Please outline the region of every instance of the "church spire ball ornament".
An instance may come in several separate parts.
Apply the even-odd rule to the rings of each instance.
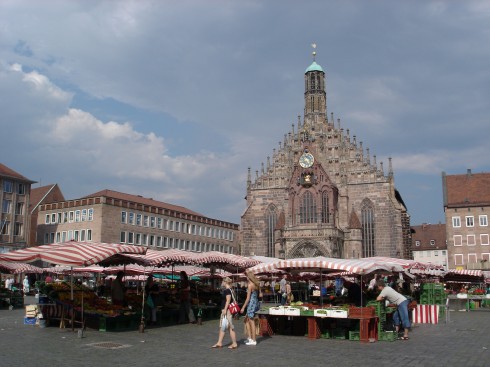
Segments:
[[[316,61],[316,49],[317,45],[316,43],[312,43],[311,46],[313,49],[312,56],[313,54],[313,61]]]

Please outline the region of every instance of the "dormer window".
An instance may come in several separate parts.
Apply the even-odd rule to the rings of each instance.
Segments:
[[[433,246],[434,246],[436,241],[434,240],[430,240],[430,245]]]
[[[420,241],[416,240],[418,241],[415,241],[415,246],[418,246],[416,247],[420,246]]]

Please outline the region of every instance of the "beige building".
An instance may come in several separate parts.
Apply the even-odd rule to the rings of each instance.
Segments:
[[[468,169],[466,174],[454,175],[447,175],[442,172],[443,197],[448,245],[449,269],[479,269],[490,270],[490,247],[488,218],[490,214],[490,173],[473,173]]]
[[[412,251],[414,260],[425,263],[430,263],[443,266],[446,271],[448,268],[448,256],[446,240],[446,224],[423,224],[416,226],[412,226]]]
[[[70,241],[88,241],[112,243],[122,243],[149,247],[155,249],[165,249],[172,248],[196,252],[217,251],[238,254],[239,250],[238,225],[231,223],[210,218],[181,206],[174,205],[136,195],[132,195],[109,190],[104,190],[79,199],[39,205],[37,237],[39,244],[43,244]]]
[[[400,194],[395,187],[394,174],[390,158],[386,172],[382,162],[378,162],[355,136],[341,126],[340,120],[335,121],[332,113],[329,121],[327,113],[327,98],[325,74],[322,67],[314,61],[306,70],[304,76],[304,116],[284,136],[278,147],[254,175],[249,167],[245,211],[241,219],[242,255],[260,255],[287,258],[319,256],[354,258],[372,256],[383,256],[411,258],[410,218]]]
[[[26,247],[28,240],[30,228],[29,213],[29,208],[31,185],[36,181],[32,181],[8,167],[0,163],[0,202],[2,206],[0,213],[0,253],[7,252],[21,248]]]

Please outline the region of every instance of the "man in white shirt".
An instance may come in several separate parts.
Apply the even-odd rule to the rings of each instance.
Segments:
[[[376,284],[378,289],[380,293],[376,300],[381,301],[388,300],[390,304],[397,304],[397,311],[393,315],[393,319],[395,324],[396,332],[398,333],[401,323],[404,329],[404,336],[399,338],[401,340],[409,340],[408,333],[411,326],[409,319],[408,310],[408,299],[390,287],[385,285],[384,280],[379,279]]]

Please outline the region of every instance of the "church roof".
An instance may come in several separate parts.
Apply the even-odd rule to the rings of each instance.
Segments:
[[[323,70],[321,66],[314,61],[313,62],[306,70],[305,73],[311,72],[314,71],[319,71],[323,72]]]
[[[362,227],[362,226],[358,217],[354,210],[352,210],[349,221],[349,228],[352,229],[361,229]]]

